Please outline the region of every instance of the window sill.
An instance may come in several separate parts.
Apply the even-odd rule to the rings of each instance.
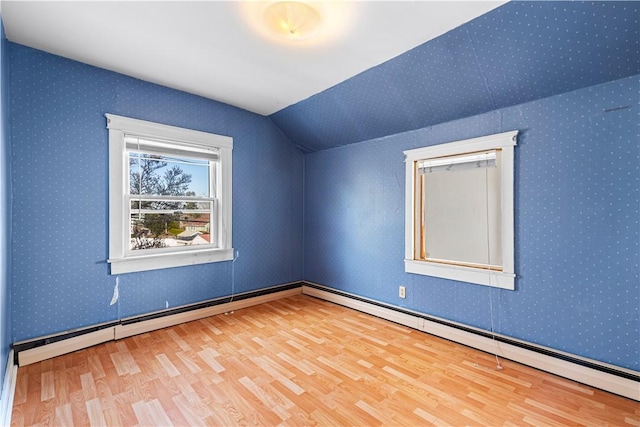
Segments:
[[[483,269],[442,264],[425,261],[418,261],[405,259],[405,272],[442,278],[477,284],[500,288],[510,290],[515,290],[515,274],[498,271],[492,271]]]
[[[231,249],[210,249],[158,254],[138,256],[116,259],[109,259],[108,261],[111,265],[111,275],[119,274],[185,266],[232,260],[234,251],[232,247]]]

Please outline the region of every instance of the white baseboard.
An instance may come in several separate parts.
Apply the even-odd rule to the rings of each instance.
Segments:
[[[638,401],[640,401],[640,383],[636,381],[546,354],[504,342],[497,343],[491,338],[479,334],[486,331],[443,319],[438,319],[455,326],[449,326],[424,318],[424,313],[414,312],[398,307],[401,311],[385,307],[373,300],[367,300],[355,295],[351,297],[346,293],[338,294],[320,289],[315,287],[304,286],[245,299],[129,324],[124,323],[19,352],[18,357],[18,365],[23,366],[105,342],[119,339],[183,323],[272,301],[302,293],[345,306],[477,349],[545,371]],[[13,349],[9,356],[0,408],[9,412],[0,412],[0,420],[6,419],[10,420],[17,367],[13,362]],[[639,372],[615,366],[496,334],[513,342],[518,342],[529,348],[538,348],[549,353],[566,356],[574,360],[579,360],[636,376],[640,376]],[[455,324],[467,330],[457,329]],[[477,330],[479,335],[470,331]]]
[[[58,356],[90,347],[105,342],[114,340],[114,332],[113,327],[106,328],[69,338],[41,346],[18,352],[18,366],[24,366]]]
[[[268,302],[302,293],[301,286],[291,289],[273,292],[258,296],[252,297],[199,309],[188,310],[181,313],[172,314],[147,320],[143,320],[133,323],[127,323],[128,319],[123,319],[122,323],[47,344],[18,352],[18,366],[24,366],[106,342],[120,339],[183,323]]]
[[[11,423],[12,409],[15,392],[16,383],[18,366],[14,364],[14,356],[13,350],[9,351],[6,369],[0,399],[0,426],[9,426]]]
[[[408,310],[398,307],[401,311],[381,306],[375,301],[368,302],[359,296],[350,297],[347,293],[338,294],[309,286],[303,286],[303,294],[312,296],[348,307],[474,348],[548,372],[588,385],[635,400],[640,402],[640,382],[602,371],[556,357],[508,343],[496,341],[488,337],[429,320],[424,318],[425,314]],[[543,351],[569,357],[574,360],[581,360],[586,362],[633,375],[640,376],[639,372],[607,364],[601,362],[497,334],[496,337],[502,337],[514,342],[518,342],[530,348],[537,348]],[[486,331],[443,319],[433,318],[447,323],[486,334]]]
[[[284,298],[290,296],[299,294],[302,292],[300,287],[292,289],[271,293],[251,298],[244,299],[227,303],[185,312],[130,324],[124,324],[115,326],[115,339],[119,339],[171,326],[220,314]]]

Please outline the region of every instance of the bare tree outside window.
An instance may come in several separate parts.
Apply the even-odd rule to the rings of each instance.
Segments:
[[[163,248],[169,246],[181,245],[208,244],[211,204],[188,200],[197,197],[196,187],[203,186],[202,182],[193,182],[192,173],[187,173],[184,168],[193,169],[200,181],[208,181],[209,169],[208,162],[196,159],[178,158],[132,151],[129,155],[129,191],[132,196],[139,195],[131,199],[131,250]],[[200,189],[201,196],[208,192],[208,187]],[[159,196],[170,196],[165,199]]]

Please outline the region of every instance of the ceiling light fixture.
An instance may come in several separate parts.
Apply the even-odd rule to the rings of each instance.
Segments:
[[[356,1],[334,0],[246,0],[237,2],[242,13],[250,28],[266,40],[273,43],[296,49],[302,49],[315,48],[340,41],[345,38],[354,27],[360,2]]]
[[[290,40],[302,40],[310,38],[316,34],[322,23],[322,16],[316,9],[307,3],[302,1],[279,1],[271,4],[265,8],[263,17],[269,30],[280,37],[283,37]]]

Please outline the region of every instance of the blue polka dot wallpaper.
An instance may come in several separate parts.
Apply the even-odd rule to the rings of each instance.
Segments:
[[[13,211],[12,256],[12,339],[21,340],[135,315],[285,283],[302,279],[302,155],[269,119],[237,108],[86,65],[9,42]],[[110,306],[116,279],[110,275],[107,262],[108,187],[107,131],[105,112],[234,137],[233,164],[233,245],[238,256],[234,261],[119,275],[119,302]]]
[[[267,117],[9,42],[1,33],[0,168],[0,275],[5,275],[0,293],[1,360],[6,360],[9,343],[290,282],[306,280],[385,303],[392,304],[626,368],[640,370],[640,2],[528,2],[512,1],[466,24],[322,92]],[[233,244],[238,258],[233,261],[110,276],[108,262],[108,136],[105,112],[233,137]],[[405,167],[402,151],[518,129],[519,133],[515,156],[515,245],[516,291],[511,291],[404,273]],[[406,286],[406,299],[398,299],[398,286]],[[120,298],[110,305],[117,281]]]
[[[309,151],[316,151],[367,140],[470,116],[637,74],[640,70],[640,3],[631,1],[568,2],[564,1],[510,1],[496,9],[384,63],[363,72],[331,88],[273,114],[272,118],[292,140]]]
[[[8,78],[7,65],[7,42],[3,24],[0,20],[0,382],[4,380],[8,355],[10,351],[11,339],[11,307],[10,292],[11,272],[10,261],[11,257],[9,241],[11,222],[10,152],[8,128],[7,82]]]
[[[305,155],[305,279],[351,293],[467,324],[582,356],[636,370],[640,369],[640,281],[638,261],[640,257],[640,131],[639,110],[640,75],[435,126]],[[511,291],[404,273],[404,150],[512,130],[520,131],[515,152],[515,242],[516,291]],[[399,285],[406,286],[406,300],[398,297]]]

